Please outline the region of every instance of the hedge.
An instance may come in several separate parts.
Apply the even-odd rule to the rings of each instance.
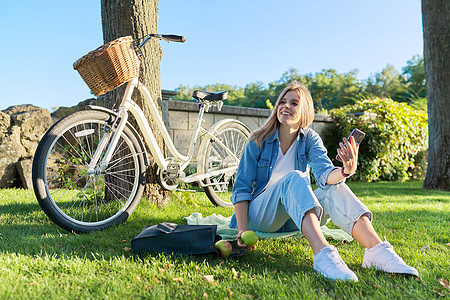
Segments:
[[[371,98],[369,99],[361,100],[355,104],[349,105],[330,111],[330,115],[336,120],[336,126],[327,132],[324,140],[330,156],[337,165],[342,164],[335,160],[337,147],[343,136],[347,137],[353,128],[358,128],[366,133],[365,140],[360,144],[358,170],[351,180],[372,181],[384,180],[391,181],[420,180],[424,179],[426,172],[428,141],[428,117],[426,112],[416,110],[404,103],[400,103],[387,98]]]

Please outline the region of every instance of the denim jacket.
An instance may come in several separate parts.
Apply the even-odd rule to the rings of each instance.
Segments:
[[[254,140],[249,140],[246,145],[239,164],[231,198],[233,204],[242,201],[250,201],[260,194],[268,182],[271,176],[278,154],[279,149],[278,130],[274,134],[264,141],[260,149]],[[306,173],[309,177],[309,169],[311,167],[319,188],[325,189],[329,188],[326,183],[329,173],[336,168],[328,157],[327,152],[319,135],[313,130],[309,128],[304,130],[300,129],[296,142],[295,170],[299,170]]]

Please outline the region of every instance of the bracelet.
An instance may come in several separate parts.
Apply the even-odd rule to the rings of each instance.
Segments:
[[[343,177],[347,178],[351,176],[353,174],[346,174],[344,170],[344,167],[341,168],[341,173]]]

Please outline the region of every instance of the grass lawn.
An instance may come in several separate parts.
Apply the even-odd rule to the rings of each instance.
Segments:
[[[342,257],[359,278],[359,283],[329,281],[312,271],[312,252],[305,238],[293,238],[262,240],[257,244],[257,249],[240,258],[222,259],[211,255],[201,256],[170,256],[155,254],[139,257],[130,252],[130,241],[147,225],[168,221],[185,225],[183,218],[194,212],[200,212],[205,216],[215,213],[227,216],[232,215],[232,209],[214,207],[202,193],[194,193],[187,197],[177,197],[164,208],[159,208],[142,199],[135,212],[125,224],[99,232],[76,235],[67,232],[53,224],[40,208],[32,191],[13,189],[0,190],[0,299],[32,299],[36,298],[55,299],[135,299],[139,298],[162,299],[184,298],[191,299],[332,299],[336,298],[425,299],[450,297],[450,193],[421,190],[421,182],[393,183],[381,182],[377,183],[349,183],[350,187],[374,213],[374,226],[382,239],[386,238],[407,263],[417,268],[420,274],[419,278],[391,275],[361,268],[364,250],[357,242],[343,243],[330,240],[338,249]],[[204,279],[208,275],[213,275],[213,281]]]

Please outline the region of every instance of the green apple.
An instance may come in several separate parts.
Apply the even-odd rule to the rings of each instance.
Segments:
[[[258,241],[258,237],[255,232],[251,230],[246,230],[248,231],[243,232],[240,238],[242,242],[243,243],[248,247],[253,247]]]
[[[215,248],[219,251],[220,255],[221,256],[226,258],[227,257],[231,255],[232,251],[232,246],[228,241],[224,240],[221,240],[215,243]]]

